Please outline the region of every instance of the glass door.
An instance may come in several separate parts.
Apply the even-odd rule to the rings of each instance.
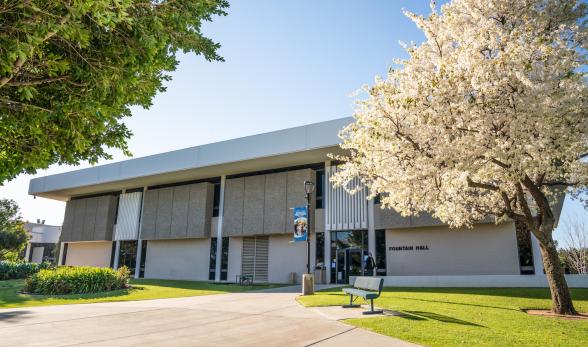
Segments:
[[[350,248],[346,250],[346,278],[345,283],[349,283],[349,276],[363,276],[364,272],[363,251],[359,248]]]

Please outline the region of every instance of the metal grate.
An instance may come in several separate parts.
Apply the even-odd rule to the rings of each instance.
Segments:
[[[268,282],[268,266],[269,244],[269,237],[265,236],[255,236],[253,237],[243,237],[242,250],[241,274],[252,277],[255,282]]]

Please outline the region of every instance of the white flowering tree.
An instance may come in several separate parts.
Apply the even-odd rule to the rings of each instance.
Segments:
[[[573,193],[585,188],[588,181],[588,167],[580,160],[588,151],[588,93],[585,76],[580,69],[585,64],[588,34],[584,19],[588,10],[585,4],[573,1],[527,0],[454,0],[437,11],[433,3],[429,17],[406,13],[425,34],[426,39],[421,45],[407,45],[408,59],[397,61],[397,68],[391,69],[385,79],[377,78],[374,85],[366,89],[368,96],[358,102],[354,122],[342,131],[343,146],[350,154],[340,158],[345,162],[333,182],[342,186],[357,175],[370,187],[372,196],[382,194],[382,207],[394,209],[405,216],[426,212],[453,227],[469,226],[490,216],[498,222],[508,219],[523,222],[539,241],[553,302],[552,311],[561,314],[576,314],[552,236],[557,217],[554,210],[557,193],[567,189]]]

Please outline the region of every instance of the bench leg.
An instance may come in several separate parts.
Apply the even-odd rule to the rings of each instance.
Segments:
[[[353,295],[350,294],[350,303],[347,305],[342,305],[343,308],[356,308],[361,306],[358,304],[353,304]]]
[[[383,312],[383,310],[374,310],[373,299],[370,299],[370,311],[367,311],[361,312],[365,315],[378,314],[382,314]]]

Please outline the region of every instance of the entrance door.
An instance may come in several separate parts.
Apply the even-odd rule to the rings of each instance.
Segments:
[[[337,274],[337,283],[344,284],[349,284],[349,276],[362,276],[364,272],[363,265],[363,253],[362,249],[358,248],[349,248],[345,249],[337,249],[337,262],[336,266]]]

